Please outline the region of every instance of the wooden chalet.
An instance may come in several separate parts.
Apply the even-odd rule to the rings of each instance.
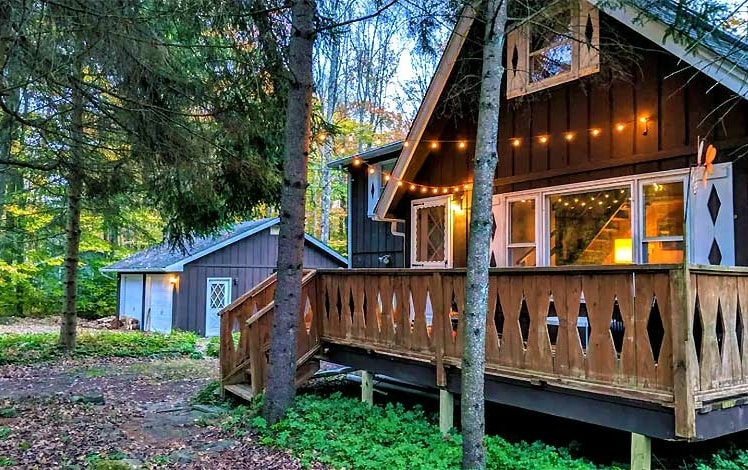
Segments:
[[[487,331],[486,400],[631,432],[636,455],[647,455],[649,438],[700,441],[748,429],[748,243],[738,241],[748,232],[748,131],[747,46],[719,29],[689,27],[681,36],[669,33],[669,27],[691,17],[672,3],[628,0],[615,9],[580,1],[579,6],[541,14],[532,24],[512,25],[507,37],[495,191]],[[363,369],[366,386],[373,372],[441,390],[444,428],[451,426],[451,399],[460,392],[462,336],[458,313],[464,309],[466,252],[477,107],[476,82],[480,74],[482,23],[467,10],[456,26],[407,139],[336,163],[349,172],[349,270],[311,270],[304,278],[304,307],[299,314],[299,380],[309,377],[319,359]],[[273,308],[274,279],[270,278],[223,311],[221,365],[224,388],[240,392],[245,383],[255,392],[263,388]],[[543,22],[565,23],[565,35]],[[699,35],[699,44],[689,47],[686,35]],[[229,341],[233,328],[242,331],[238,341]]]

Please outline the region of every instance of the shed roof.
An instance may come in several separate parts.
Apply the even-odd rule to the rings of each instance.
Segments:
[[[104,272],[181,272],[186,264],[278,224],[280,219],[275,217],[237,223],[228,229],[214,236],[195,238],[192,244],[184,252],[166,243],[151,247],[101,269]],[[305,234],[305,242],[318,248],[343,265],[347,264],[346,259],[319,240],[309,234]]]

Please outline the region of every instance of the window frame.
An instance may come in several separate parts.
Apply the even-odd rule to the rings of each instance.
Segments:
[[[639,239],[634,239],[635,247],[635,260],[638,259],[641,264],[644,259],[645,247],[647,243],[678,242],[684,242],[684,256],[687,256],[686,250],[687,250],[686,244],[687,232],[680,236],[656,237],[646,237],[645,216],[645,200],[644,190],[645,186],[655,183],[664,184],[679,182],[683,183],[683,195],[684,221],[688,218],[686,213],[688,200],[689,180],[689,173],[659,178],[658,177],[642,178],[638,178],[638,191],[641,198],[641,202],[637,207],[639,223],[638,232]]]
[[[620,177],[610,178],[602,180],[532,189],[494,195],[494,204],[501,206],[501,238],[498,252],[504,255],[496,261],[499,267],[510,267],[508,263],[509,231],[511,226],[509,202],[536,198],[535,214],[536,250],[536,267],[553,267],[550,263],[550,233],[551,197],[615,188],[629,187],[631,197],[631,225],[633,252],[633,264],[642,264],[645,243],[654,241],[644,238],[644,204],[643,189],[646,184],[682,182],[684,190],[684,212],[687,212],[690,183],[689,168]],[[684,256],[688,256],[688,237],[691,230],[690,222],[687,222],[686,233],[678,240],[665,240],[660,236],[655,241],[685,241]],[[691,220],[685,213],[686,220]]]
[[[535,265],[523,267],[535,267],[539,265],[539,259],[541,251],[540,246],[543,245],[539,242],[542,238],[542,232],[538,223],[538,213],[541,209],[542,205],[540,194],[530,197],[516,196],[518,197],[508,197],[504,202],[506,207],[505,211],[506,215],[503,231],[504,246],[502,251],[504,264],[508,265],[510,249],[515,248],[524,248],[535,247]],[[529,200],[534,200],[534,215],[535,219],[534,242],[530,243],[529,242],[511,243],[511,232],[512,226],[510,214],[511,214],[511,203],[526,201]]]

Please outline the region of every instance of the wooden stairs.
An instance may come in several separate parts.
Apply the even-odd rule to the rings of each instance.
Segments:
[[[612,264],[614,259],[614,249],[615,239],[624,235],[630,236],[631,224],[631,214],[630,201],[623,202],[619,207],[587,245],[575,262],[575,264],[592,265]]]
[[[271,330],[273,321],[276,284],[276,276],[272,275],[229,305],[221,313],[221,346],[220,350],[221,384],[224,391],[249,401],[264,389],[267,377]],[[318,356],[320,346],[318,319],[314,311],[316,288],[315,271],[305,271],[302,283],[302,299],[297,332],[297,369],[295,382],[297,387],[308,381],[320,368]]]

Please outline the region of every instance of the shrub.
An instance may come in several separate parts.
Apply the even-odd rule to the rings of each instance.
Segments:
[[[208,342],[206,346],[205,355],[211,357],[218,358],[220,349],[220,337],[211,337]]]
[[[197,335],[190,332],[176,332],[166,335],[133,331],[122,332],[116,331],[103,331],[90,333],[79,333],[73,357],[114,357],[187,356],[200,355],[196,350]],[[62,352],[58,346],[59,333],[34,333],[32,334],[9,334],[0,336],[0,365],[9,364],[26,364],[52,360],[61,356]]]

